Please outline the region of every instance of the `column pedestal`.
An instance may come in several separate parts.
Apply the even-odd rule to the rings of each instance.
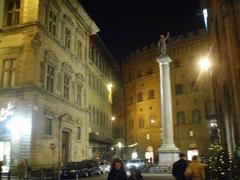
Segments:
[[[159,156],[159,165],[163,167],[171,167],[175,161],[176,161],[180,158],[178,157],[180,150],[175,146],[174,141],[173,127],[172,112],[172,99],[171,95],[170,76],[169,63],[173,61],[167,56],[164,57],[158,57],[156,60],[158,61],[160,70],[160,87],[161,101],[162,129],[163,133],[162,138],[162,142],[161,146],[158,150]]]

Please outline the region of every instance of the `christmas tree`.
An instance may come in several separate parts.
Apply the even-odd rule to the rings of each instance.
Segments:
[[[233,168],[232,175],[233,173],[233,180],[239,180],[240,178],[240,146],[239,146],[234,153]]]
[[[209,152],[207,166],[207,174],[210,180],[231,180],[232,178],[232,163],[233,165],[232,160],[228,153],[227,152],[223,150],[222,146],[218,145],[211,145],[209,149]]]

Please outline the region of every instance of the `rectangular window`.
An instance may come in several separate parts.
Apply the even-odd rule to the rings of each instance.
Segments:
[[[154,90],[149,90],[148,93],[148,99],[154,99],[155,95]]]
[[[77,43],[77,53],[80,58],[82,58],[82,44],[80,40],[78,40]]]
[[[150,133],[146,133],[146,139],[149,140],[150,138]]]
[[[15,85],[15,81],[16,65],[16,59],[8,59],[3,61],[3,66],[2,83],[3,87],[13,87]]]
[[[50,117],[46,117],[46,125],[45,134],[48,135],[52,135],[52,118]]]
[[[65,75],[64,76],[64,99],[68,99],[67,100],[69,99],[69,94],[70,80],[69,76]]]
[[[175,87],[175,94],[178,95],[183,94],[183,85],[179,84],[176,84]]]
[[[77,105],[81,106],[82,104],[82,85],[79,85],[78,83],[77,88]]]
[[[65,48],[66,46],[69,50],[70,49],[70,45],[71,41],[70,40],[71,36],[71,32],[66,26],[65,29]]]
[[[77,140],[81,140],[81,127],[78,127],[77,130]]]
[[[48,64],[47,67],[47,86],[46,84],[47,91],[53,92],[54,88],[54,67],[52,65]]]
[[[177,112],[177,124],[180,124],[178,125],[183,124],[185,123],[185,113],[183,112]]]
[[[20,20],[20,4],[21,4],[20,0],[10,0],[6,1],[7,3],[7,26],[15,25],[19,24]]]
[[[196,123],[200,122],[201,120],[201,111],[199,110],[194,110],[192,113],[193,122]]]
[[[56,36],[57,20],[57,17],[55,13],[52,11],[50,11],[49,18],[49,32],[54,36]]]

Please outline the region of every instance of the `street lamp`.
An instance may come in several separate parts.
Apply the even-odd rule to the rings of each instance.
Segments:
[[[203,57],[205,58],[200,59],[199,64],[199,66],[202,71],[206,71],[210,70],[211,66],[212,68],[212,63],[210,59],[207,57]]]
[[[118,145],[118,155],[121,159],[121,149],[123,146],[121,142],[118,142],[117,147]]]
[[[212,64],[211,60],[207,57],[203,57],[205,58],[200,59],[199,64],[199,66],[201,70],[201,72],[203,71],[207,71],[208,74],[209,72],[209,74],[212,79],[212,72],[211,70]],[[212,119],[210,123],[211,133],[211,141],[213,144],[217,144],[218,142],[218,128],[217,121],[216,119]],[[216,116],[216,112],[215,105],[216,107],[215,100],[215,94],[214,83],[211,84],[211,85],[213,89],[213,99],[215,112],[214,112]]]
[[[116,117],[115,119],[115,116],[112,116],[111,119],[113,121],[115,121]]]

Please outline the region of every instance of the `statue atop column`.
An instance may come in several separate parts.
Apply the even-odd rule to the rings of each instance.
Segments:
[[[160,51],[160,57],[166,57],[167,55],[167,49],[166,40],[167,40],[169,36],[169,32],[167,32],[166,36],[164,35],[160,35],[160,37],[158,43],[158,47]]]

